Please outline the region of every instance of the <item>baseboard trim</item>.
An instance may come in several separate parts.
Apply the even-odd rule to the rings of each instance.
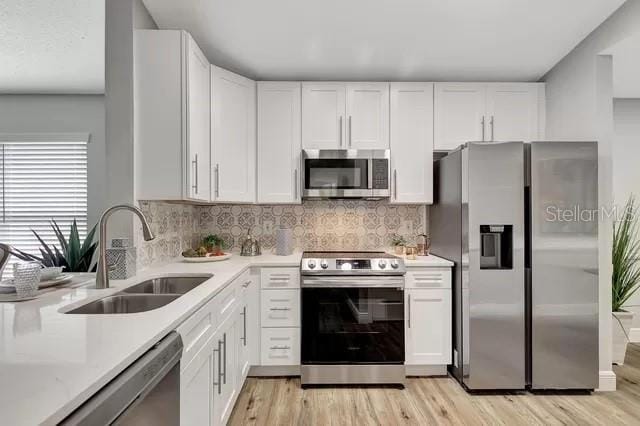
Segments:
[[[640,342],[640,328],[631,328],[629,334],[629,339],[631,343],[636,343]]]
[[[405,370],[406,376],[447,376],[447,365],[405,365]]]
[[[601,392],[616,391],[616,376],[614,372],[610,370],[608,371],[599,371],[599,387],[595,390]]]
[[[300,365],[296,365],[292,366],[251,366],[248,375],[252,377],[267,377],[290,376],[300,376]]]

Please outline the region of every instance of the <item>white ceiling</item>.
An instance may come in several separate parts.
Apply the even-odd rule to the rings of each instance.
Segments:
[[[104,93],[104,0],[0,0],[0,93]]]
[[[275,0],[143,0],[160,28],[184,28],[191,32],[212,62],[254,78],[267,79],[386,80],[537,80],[625,1],[618,0]]]
[[[640,98],[640,34],[639,34],[623,40],[606,50],[603,54],[609,54],[613,56],[613,85],[614,97],[619,98]]]

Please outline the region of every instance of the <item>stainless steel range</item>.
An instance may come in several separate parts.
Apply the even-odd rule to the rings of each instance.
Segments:
[[[404,384],[405,377],[404,312],[404,277],[406,270],[402,259],[383,252],[304,252],[301,263],[302,311],[301,354],[301,382],[302,386],[329,384]]]

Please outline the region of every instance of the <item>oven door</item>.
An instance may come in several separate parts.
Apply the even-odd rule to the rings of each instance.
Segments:
[[[341,364],[403,364],[405,356],[404,327],[404,292],[402,287],[315,287],[301,289],[302,299],[301,362],[304,365]]]

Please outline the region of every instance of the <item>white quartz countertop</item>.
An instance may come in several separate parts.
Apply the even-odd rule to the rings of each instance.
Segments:
[[[59,289],[32,301],[17,303],[0,303],[0,423],[10,425],[56,424],[84,402],[162,338],[189,317],[235,278],[250,267],[286,266],[299,267],[301,252],[289,256],[278,256],[267,254],[255,257],[242,257],[235,255],[229,260],[207,263],[187,263],[179,261],[148,269],[127,280],[111,281],[111,288],[102,290],[92,289],[93,281],[88,281],[86,286]],[[212,278],[164,307],[144,313],[105,315],[64,314],[69,310],[118,291],[146,279],[164,275],[198,274],[211,272]],[[451,266],[451,262],[432,256],[406,262],[408,267]]]

